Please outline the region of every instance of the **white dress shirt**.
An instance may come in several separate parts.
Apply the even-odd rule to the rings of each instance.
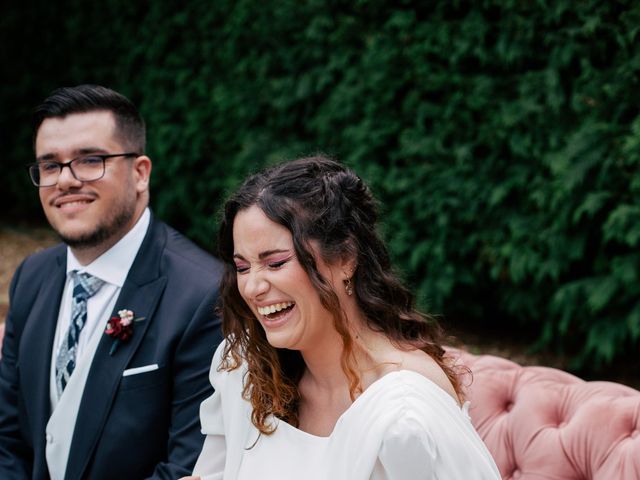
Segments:
[[[71,272],[75,270],[88,273],[106,282],[96,294],[87,300],[87,318],[79,338],[77,349],[76,366],[92,361],[98,342],[98,338],[103,334],[122,287],[148,229],[150,221],[150,212],[148,207],[132,229],[112,247],[88,265],[82,266],[73,254],[70,248],[67,248],[67,277],[60,305],[58,319],[52,352],[50,379],[50,399],[53,412],[58,403],[55,366],[59,349],[65,337],[70,324],[73,284]],[[94,348],[87,348],[90,344]]]

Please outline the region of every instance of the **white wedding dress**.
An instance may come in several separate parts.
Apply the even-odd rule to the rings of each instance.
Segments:
[[[501,479],[491,456],[469,420],[466,406],[460,408],[451,396],[427,378],[416,372],[404,370],[389,373],[370,385],[339,418],[330,437],[321,437],[309,434],[275,418],[277,428],[272,435],[261,435],[250,422],[251,405],[241,398],[244,369],[218,372],[223,344],[214,355],[210,377],[216,392],[201,405],[202,431],[208,436],[193,473],[207,480],[408,480],[415,479],[478,480]]]

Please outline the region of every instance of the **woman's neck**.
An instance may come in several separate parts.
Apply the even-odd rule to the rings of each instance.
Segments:
[[[347,382],[346,377],[342,369],[342,365],[341,361],[344,348],[342,337],[336,332],[335,336],[320,344],[317,344],[312,347],[301,352],[306,368],[304,375],[306,381],[318,388],[329,390],[342,389]]]

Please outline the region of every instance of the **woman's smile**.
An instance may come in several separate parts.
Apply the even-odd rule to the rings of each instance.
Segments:
[[[265,329],[269,328],[274,329],[285,325],[290,319],[294,313],[295,307],[295,303],[291,302],[284,303],[280,303],[266,307],[258,307],[258,311],[260,314],[260,321]]]

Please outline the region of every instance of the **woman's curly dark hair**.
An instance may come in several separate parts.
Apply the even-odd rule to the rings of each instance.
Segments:
[[[355,259],[356,267],[352,280],[355,298],[369,328],[385,335],[399,348],[417,348],[427,353],[441,366],[459,395],[461,391],[458,376],[445,359],[442,346],[443,333],[434,318],[417,311],[414,306],[414,298],[392,271],[389,254],[376,229],[378,217],[376,203],[369,189],[355,173],[336,161],[322,155],[316,155],[276,165],[249,177],[225,204],[219,235],[219,253],[226,266],[221,287],[221,310],[224,331],[227,341],[221,369],[231,370],[246,362],[248,369],[243,395],[251,402],[253,408],[252,421],[259,431],[266,434],[273,432],[274,428],[269,422],[270,414],[298,426],[299,391],[297,387],[305,368],[301,354],[296,351],[274,348],[268,342],[264,330],[238,291],[234,260],[233,225],[237,213],[255,205],[272,221],[285,227],[291,232],[296,256],[318,293],[323,306],[332,314],[335,327],[343,342],[342,367],[349,381],[352,400],[361,390],[360,377],[355,367],[354,344],[339,300],[328,281],[320,275],[313,251],[328,265],[348,255]]]

